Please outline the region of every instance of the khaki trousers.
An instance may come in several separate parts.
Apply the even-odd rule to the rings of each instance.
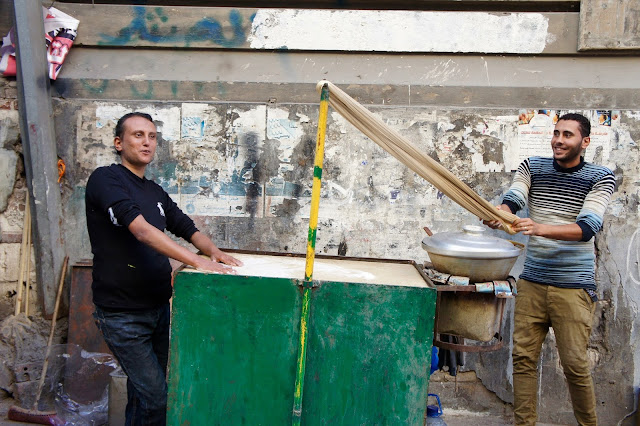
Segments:
[[[520,278],[517,283],[517,291],[514,321],[513,346],[513,376],[515,425],[535,425],[537,419],[538,365],[541,348],[550,327],[553,327],[561,363],[567,380],[575,417],[580,425],[596,425],[595,396],[587,355],[587,347],[590,336],[595,304],[584,289],[566,289],[534,283]]]

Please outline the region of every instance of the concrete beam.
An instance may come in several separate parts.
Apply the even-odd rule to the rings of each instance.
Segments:
[[[640,102],[640,90],[614,89],[609,90],[541,87],[529,88],[499,87],[446,87],[398,85],[342,84],[338,81],[340,88],[348,88],[349,93],[364,105],[413,106],[477,108],[588,109],[609,109],[636,110]],[[286,83],[280,84],[258,83],[238,83],[220,82],[198,83],[179,81],[159,81],[139,83],[138,88],[130,82],[119,80],[94,80],[90,79],[76,80],[58,79],[65,87],[59,86],[58,96],[67,99],[88,99],[110,101],[125,101],[148,103],[174,101],[217,103],[263,103],[267,104],[288,103],[317,103],[316,83]]]
[[[50,93],[50,86],[44,41],[44,29],[42,9],[40,4],[31,0],[14,0],[17,43],[17,79],[21,134],[25,165],[35,232],[33,238],[35,250],[37,282],[41,290],[43,312],[47,317],[53,314],[58,281],[65,254],[61,229],[62,213],[60,191],[58,183],[56,144]]]
[[[115,54],[111,49],[83,48],[69,54],[64,70],[53,86],[59,97],[110,100],[236,102],[275,102],[314,103],[318,101],[315,84],[323,78],[358,92],[353,95],[365,104],[516,108],[599,108],[636,109],[640,98],[640,62],[631,57],[541,57],[438,55],[407,55],[285,52],[277,53],[250,51],[173,51],[166,49],[121,49]]]
[[[237,7],[297,8],[304,9],[362,9],[391,10],[521,10],[525,9],[544,10],[567,10],[572,9],[579,10],[579,0],[351,0],[338,2],[334,0],[270,0],[266,1],[256,0],[234,0],[233,4]],[[169,6],[210,7],[217,4],[224,4],[224,1],[199,0],[154,0],[153,4],[160,6]],[[134,3],[130,0],[93,0],[92,4],[119,4],[126,5]],[[88,0],[65,0],[65,3],[88,3]]]
[[[579,14],[575,12],[525,13],[511,12],[455,11],[350,10],[271,9],[213,7],[186,7],[76,4],[58,3],[54,6],[81,21],[75,46],[132,47],[217,49],[237,49],[299,51],[364,51],[432,53],[458,52],[463,53],[517,54],[576,54]]]
[[[625,50],[640,49],[640,2],[636,0],[581,0],[580,18],[579,51],[600,50]]]

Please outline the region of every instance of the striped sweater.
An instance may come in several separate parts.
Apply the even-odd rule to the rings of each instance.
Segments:
[[[582,161],[578,166],[567,169],[561,167],[552,158],[530,157],[519,166],[512,185],[503,200],[514,213],[528,205],[530,218],[537,223],[555,225],[577,223],[583,230],[583,241],[564,241],[535,236],[531,236],[528,243],[524,268],[520,278],[534,282],[567,288],[582,288],[595,291],[595,251],[593,235],[602,228],[604,213],[615,187],[614,174],[607,168]]]

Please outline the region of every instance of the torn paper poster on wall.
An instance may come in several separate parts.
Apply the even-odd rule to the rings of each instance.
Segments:
[[[554,127],[560,117],[571,111],[557,110],[532,110],[520,110],[518,118],[518,151],[519,163],[529,157],[536,156],[548,157],[552,156],[551,145],[551,138],[553,137]],[[619,123],[620,112],[608,110],[592,110],[588,111],[577,111],[589,119],[591,123],[590,144],[585,153],[585,161],[605,164],[609,159],[611,148],[612,128],[616,128]],[[514,171],[517,164],[513,163],[510,168]]]
[[[55,80],[60,72],[63,63],[77,35],[79,21],[72,17],[52,7],[48,9],[43,7],[44,31],[47,54],[48,70],[50,79]],[[0,72],[4,76],[15,76],[17,71],[15,56],[16,47],[15,46],[16,41],[15,30],[13,27],[3,39],[3,43],[0,52],[1,56],[0,63]]]

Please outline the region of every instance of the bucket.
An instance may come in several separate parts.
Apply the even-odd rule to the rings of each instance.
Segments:
[[[440,399],[438,395],[429,393],[427,397],[433,397],[436,399],[437,405],[427,405],[427,417],[434,418],[440,417],[443,413],[443,411]]]

